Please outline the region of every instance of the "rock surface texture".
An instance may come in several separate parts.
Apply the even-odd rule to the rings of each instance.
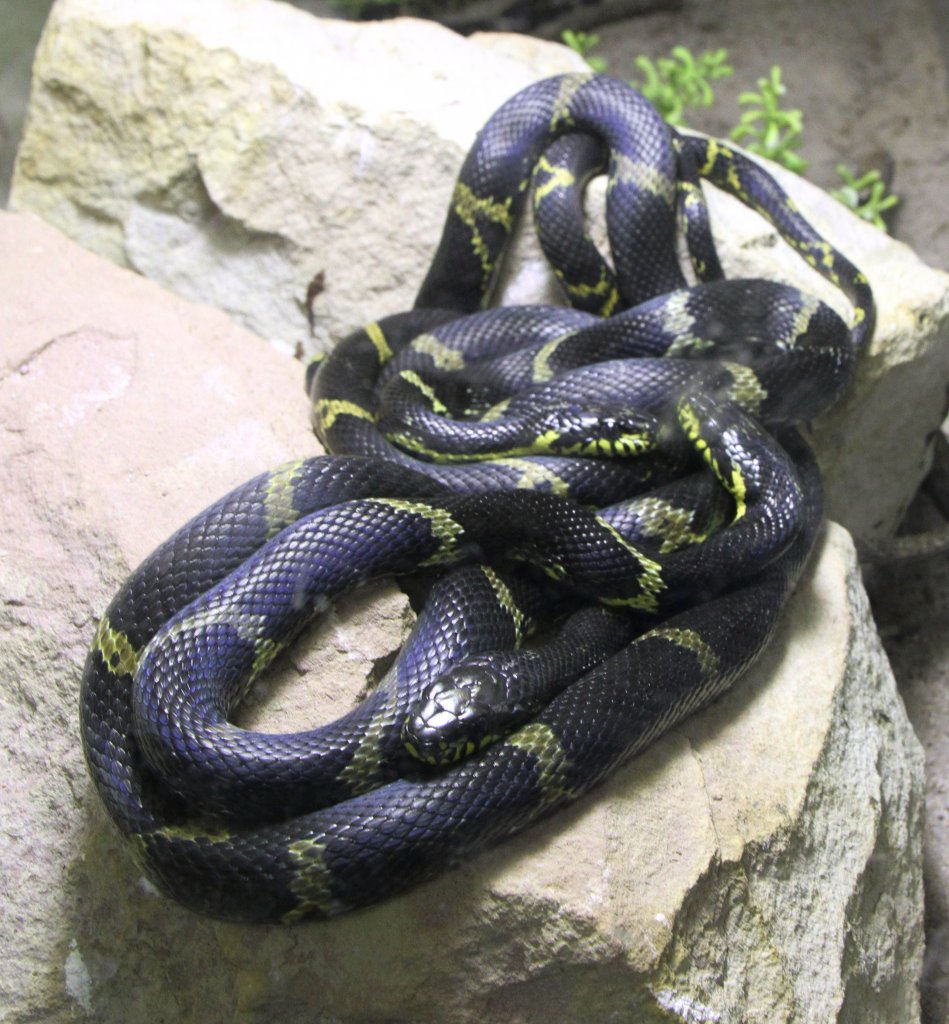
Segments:
[[[150,893],[104,823],[81,762],[74,718],[79,671],[96,619],[126,570],[200,506],[261,468],[312,450],[298,366],[217,313],[192,306],[79,250],[29,216],[0,219],[4,461],[12,470],[2,499],[9,536],[2,565],[5,795],[2,946],[15,951],[1,983],[12,1020],[477,1021],[915,1021],[921,944],[920,853],[921,759],[871,624],[847,536],[832,526],[774,646],[754,673],[707,713],[685,723],[591,798],[555,820],[407,897],[327,925],[251,930],[199,921]],[[396,21],[380,28],[318,22],[275,3],[211,0],[204,4],[60,0],[38,56],[34,100],[14,187],[14,203],[35,210],[89,247],[193,297],[219,305],[272,340],[318,348],[364,319],[408,306],[437,237],[454,174],[475,130],[500,101],[532,78],[573,66],[565,51],[509,38],[464,42],[436,27]],[[853,402],[821,431],[836,511],[864,533],[892,524],[925,466],[926,434],[939,419],[946,358],[946,278],[922,267],[906,249],[853,221],[813,188],[791,179],[799,204],[868,272],[881,305],[881,328]],[[331,716],[347,705],[403,627],[403,604],[387,596],[388,638],[366,643],[367,626],[328,622],[276,683],[279,707],[266,720],[282,728]],[[807,281],[768,230],[735,204],[715,196],[729,270]],[[320,269],[327,273],[311,342],[304,310],[307,284]],[[508,295],[537,294],[537,261],[527,255]],[[856,463],[852,446],[874,435],[878,478]],[[876,424],[900,410],[893,452],[876,442]],[[310,697],[324,677],[340,681],[328,695]]]
[[[687,721],[590,798],[550,822],[403,898],[328,924],[282,928],[243,928],[195,919],[146,887],[106,823],[85,774],[76,728],[77,681],[96,618],[127,570],[201,505],[261,469],[311,449],[298,365],[211,309],[191,305],[77,247],[33,217],[0,216],[0,335],[4,340],[0,402],[8,480],[0,501],[8,533],[2,565],[4,819],[1,944],[10,953],[2,984],[6,1019],[130,1021],[270,1020],[468,1022],[663,1020],[913,1021],[921,952],[920,851],[921,757],[872,625],[848,537],[832,525],[773,645],[754,672],[708,712]],[[326,623],[272,684],[278,699],[265,720],[277,729],[303,726],[339,713],[365,684],[366,673],[397,641],[405,609],[389,594],[372,628],[388,628],[375,640],[356,607],[347,639],[340,614]]]
[[[11,193],[11,207],[33,210],[93,251],[139,271],[189,298],[215,304],[261,335],[287,348],[321,349],[368,319],[409,307],[439,235],[455,175],[478,128],[500,103],[534,78],[579,67],[579,58],[564,48],[516,36],[477,36],[468,41],[437,25],[403,19],[365,25],[317,19],[270,0],[207,0],[199,6],[183,0],[60,0],[37,52],[31,106]],[[922,265],[907,249],[850,215],[836,202],[800,178],[774,169],[778,177],[819,229],[869,274],[881,312],[873,350],[861,361],[859,401],[844,403],[822,426],[820,447],[831,515],[859,537],[891,534],[928,467],[930,433],[943,417],[949,362],[949,278]],[[769,276],[801,284],[846,312],[839,295],[796,257],[757,216],[714,190],[710,199],[727,273]],[[538,301],[547,285],[537,257],[525,254],[507,288],[510,301]],[[308,286],[322,270],[325,284],[315,301],[312,337],[305,312]]]

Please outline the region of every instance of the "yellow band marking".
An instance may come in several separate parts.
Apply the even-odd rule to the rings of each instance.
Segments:
[[[422,394],[428,403],[432,411],[439,415],[445,416],[449,414],[449,409],[437,396],[433,387],[424,380],[415,370],[405,370],[400,372],[399,376]]]
[[[540,463],[528,459],[508,458],[497,459],[498,464],[507,466],[521,474],[516,486],[519,489],[541,490],[546,484],[553,494],[568,495],[570,491],[570,486],[565,480],[548,467]]]
[[[150,834],[165,839],[182,842],[216,844],[227,843],[232,840],[232,835],[224,829],[217,831],[212,831],[205,829],[198,825],[184,824],[182,825],[166,825],[156,829]]]
[[[576,183],[576,176],[566,168],[556,166],[550,163],[546,156],[542,156],[537,165],[535,173],[542,172],[548,176],[542,184],[535,184],[533,195],[535,207],[539,206],[543,199],[559,188],[569,188]]]
[[[707,539],[708,532],[697,532],[692,529],[694,510],[679,507],[664,499],[652,496],[645,496],[631,503],[631,507],[636,509],[641,517],[643,531],[646,535],[663,538],[659,551],[665,554],[693,544],[700,543]]]
[[[704,195],[702,191],[701,186],[693,182],[684,180],[678,182],[679,197],[684,209],[694,207],[700,207],[705,205]]]
[[[694,654],[704,672],[710,674],[716,670],[719,664],[719,657],[704,639],[695,630],[670,627],[659,627],[650,631],[643,638],[657,638],[666,640]]]
[[[626,457],[638,455],[651,451],[655,446],[655,436],[651,431],[627,432],[612,438],[593,438],[568,444],[563,443],[563,434],[554,428],[537,435],[532,441],[506,454],[519,455],[546,454],[565,456],[605,456]]]
[[[285,648],[285,644],[266,637],[255,638],[254,644],[256,653],[251,668],[251,677],[256,678],[265,670],[279,653]]]
[[[800,298],[801,305],[792,320],[787,338],[777,340],[779,344],[783,342],[789,346],[793,346],[799,338],[805,334],[812,320],[822,304],[816,297],[801,293]]]
[[[371,503],[388,507],[417,516],[425,521],[439,546],[434,554],[418,564],[424,566],[441,563],[456,549],[459,539],[464,536],[464,527],[453,519],[447,511],[440,507],[404,499],[390,498],[373,498]]]
[[[413,340],[410,346],[411,350],[430,356],[435,367],[441,370],[457,370],[465,367],[465,360],[463,355],[460,351],[450,348],[433,335],[428,333],[420,335]]]
[[[99,652],[109,672],[113,675],[132,675],[136,670],[140,655],[130,642],[126,634],[113,628],[108,618],[104,615],[98,626],[95,642],[95,647]]]
[[[512,230],[511,197],[499,202],[489,197],[483,198],[476,196],[469,186],[459,181],[455,187],[452,203],[452,208],[461,221],[470,229],[472,246],[480,262],[485,277],[489,276],[498,253],[493,252],[484,239],[478,226],[479,217],[502,227],[507,235]]]
[[[570,281],[560,268],[553,268],[556,276],[569,295],[582,300],[592,297],[603,297],[596,314],[605,317],[610,316],[616,308],[620,298],[618,290],[615,285],[605,264],[601,264],[599,269],[598,280],[593,284],[577,281]]]
[[[687,436],[720,482],[732,496],[735,502],[735,521],[743,517],[747,510],[746,498],[747,494],[746,484],[738,466],[733,466],[729,475],[724,472],[706,440],[701,435],[701,423],[696,413],[686,399],[679,403],[678,413],[680,423]]]
[[[615,154],[613,160],[613,172],[610,179],[610,187],[619,184],[631,184],[637,188],[663,199],[670,207],[675,204],[676,186],[675,180],[664,174],[651,164],[630,158],[624,154]]]
[[[550,131],[558,131],[562,128],[569,128],[573,126],[574,122],[570,109],[570,105],[576,92],[594,76],[588,73],[578,73],[564,76],[561,80],[557,96],[554,101],[550,123]]]
[[[549,364],[549,360],[555,351],[569,335],[555,338],[543,345],[534,356],[532,364],[532,379],[534,383],[541,383],[553,379],[554,373]]]
[[[253,663],[266,652],[267,646],[276,643],[264,637],[264,630],[267,624],[267,617],[262,614],[240,611],[219,595],[213,602],[195,611],[166,628],[150,641],[145,650],[149,651],[153,645],[161,643],[167,646],[176,636],[193,637],[199,635],[211,627],[221,625],[231,627],[240,639],[252,643],[258,652]],[[253,585],[245,581],[243,586]]]
[[[340,399],[320,399],[316,404],[315,411],[320,431],[324,433],[330,431],[339,416],[345,415],[371,422],[376,422],[373,414],[368,410],[351,401]]]
[[[507,738],[507,744],[531,754],[536,759],[538,775],[537,783],[541,805],[546,805],[564,798],[569,798],[574,794],[564,785],[567,770],[570,764],[560,740],[549,726],[535,721],[524,726]]]
[[[365,325],[364,330],[367,336],[377,350],[380,365],[386,363],[394,355],[379,323],[375,321]]]
[[[690,293],[683,289],[672,292],[667,296],[662,308],[662,330],[675,338],[666,351],[667,356],[678,356],[684,352],[701,350],[714,347],[714,343],[693,331],[697,326],[696,318],[689,309]]]
[[[500,451],[464,452],[449,452],[432,448],[416,437],[403,431],[387,434],[388,440],[404,450],[425,456],[444,464],[509,459],[536,455],[607,457],[633,457],[654,450],[656,442],[655,435],[650,431],[628,432],[611,439],[595,438],[565,444],[561,431],[551,428],[515,446]]]
[[[519,644],[523,638],[527,622],[526,616],[517,604],[509,588],[496,572],[489,565],[482,565],[481,569],[496,595],[499,603],[512,617],[515,630],[516,643]]]
[[[300,459],[286,463],[271,472],[267,484],[263,502],[266,525],[266,536],[268,540],[298,518],[299,514],[293,507],[293,499],[296,486],[300,478],[300,470],[304,460]]]
[[[512,400],[510,397],[504,399],[492,406],[479,417],[482,422],[489,422],[497,420],[504,416]]]
[[[722,365],[732,375],[733,383],[728,392],[729,397],[747,412],[755,415],[759,414],[762,405],[768,396],[768,392],[761,383],[755,371],[750,367],[744,364],[723,361]]]
[[[326,841],[314,838],[306,838],[291,843],[287,848],[295,869],[288,889],[297,897],[297,905],[282,916],[283,923],[293,923],[313,913],[328,914],[333,907],[332,884],[332,874],[326,859]]]
[[[383,763],[382,739],[389,727],[393,714],[395,702],[395,694],[393,690],[381,703],[372,716],[349,761],[339,774],[338,778],[348,786],[351,796],[355,796],[374,788],[380,777],[380,769]]]
[[[646,555],[618,532],[612,525],[596,515],[597,522],[611,535],[612,539],[628,552],[639,565],[640,570],[636,581],[640,589],[640,593],[628,598],[600,598],[601,603],[612,606],[629,607],[645,611],[654,612],[658,610],[658,596],[665,589],[666,585],[662,578],[662,568],[660,564]]]
[[[708,138],[706,141],[706,161],[698,170],[699,175],[703,177],[711,176],[719,155],[726,160],[733,160],[734,154],[732,150],[714,138]]]

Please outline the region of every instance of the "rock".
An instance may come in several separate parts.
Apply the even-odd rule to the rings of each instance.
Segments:
[[[479,35],[466,40],[434,24],[403,19],[365,24],[317,19],[270,0],[125,0],[59,0],[36,58],[31,108],[13,183],[11,206],[33,210],[94,251],[154,278],[184,296],[213,303],[284,348],[320,349],[367,320],[408,307],[435,246],[455,174],[474,134],[498,104],[535,77],[583,66],[565,47],[509,35]],[[892,533],[928,466],[930,439],[945,413],[944,383],[949,375],[949,277],[925,267],[907,248],[860,221],[806,181],[777,168],[774,172],[818,228],[867,272],[877,296],[880,323],[853,396],[821,424],[819,440],[831,514],[862,539]],[[727,272],[777,277],[809,288],[846,312],[840,296],[787,249],[771,229],[729,197],[711,194],[712,210]],[[526,253],[516,263],[507,301],[536,301],[556,293],[536,254]],[[308,285],[319,271],[326,272],[311,338],[305,310]]]
[[[495,54],[431,22],[403,19],[367,24],[315,19],[284,4],[212,0],[209,4],[138,2],[127,6],[95,0],[58,6],[40,44],[35,67],[51,64],[50,90],[35,85],[29,119],[36,133],[20,147],[14,206],[33,209],[94,251],[154,278],[185,296],[218,305],[246,325],[284,346],[322,347],[376,314],[409,307],[442,225],[460,159],[488,113],[536,76],[524,61],[545,62],[544,74],[584,67],[576,53],[535,40],[503,36],[512,52]],[[100,55],[80,134],[64,123],[57,95],[81,77],[91,49]],[[317,305],[316,338],[310,342],[304,303],[309,282],[322,269],[327,283]],[[52,154],[69,138],[68,153]],[[72,182],[62,189],[53,178]]]
[[[7,952],[2,1007],[9,1021],[130,1021],[411,1020],[420,1024],[638,1019],[909,1022],[917,1019],[922,936],[920,828],[923,763],[873,627],[848,537],[831,525],[774,643],[755,670],[713,707],[674,730],[592,796],[545,824],[402,898],[333,922],[289,928],[222,925],[199,919],[153,893],[107,825],[82,763],[76,724],[78,679],[97,616],[128,569],[201,505],[261,469],[312,450],[298,366],[215,310],[189,304],[79,248],[33,216],[0,216],[0,415],[6,426],[0,456],[8,470],[0,507],[7,531],[0,571],[0,678],[7,681],[1,724],[4,786],[0,943]],[[366,642],[367,626],[356,625],[359,652],[330,621],[273,681],[281,709],[266,721],[289,729],[329,717],[350,703],[392,641]],[[398,634],[403,607],[390,596],[387,615]],[[317,685],[346,678],[318,695]]]

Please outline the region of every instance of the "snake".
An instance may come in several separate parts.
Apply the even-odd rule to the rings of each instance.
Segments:
[[[866,277],[811,226],[766,168],[722,141],[672,130],[634,88],[603,74],[569,74],[538,80],[505,102],[481,129],[457,177],[440,241],[412,308],[368,322],[305,367],[312,422],[327,452],[264,471],[213,503],[159,546],[126,580],[101,617],[85,663],[79,700],[81,741],[94,789],[141,870],[163,893],[199,914],[242,922],[325,919],[378,902],[417,885],[580,799],[667,730],[723,693],[764,650],[815,543],[822,517],[820,471],[799,427],[828,409],[847,388],[874,324],[873,298]],[[236,727],[233,714],[255,681],[340,594],[386,575],[400,580],[418,610],[415,626],[384,679],[338,721],[290,735]],[[702,182],[726,191],[763,216],[800,257],[841,290],[851,309],[849,322],[816,297],[775,280],[725,277],[716,253]],[[529,218],[564,293],[562,305],[498,306],[494,294],[516,224]],[[590,239],[584,208],[587,181],[605,174],[606,253]]]

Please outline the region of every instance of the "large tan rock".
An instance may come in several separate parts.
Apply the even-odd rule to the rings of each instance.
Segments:
[[[654,1020],[911,1022],[916,1019],[922,936],[920,837],[922,759],[873,629],[848,537],[832,525],[770,651],[754,671],[711,710],[684,723],[590,797],[548,823],[400,899],[334,922],[285,928],[224,926],[197,918],[153,893],[105,821],[82,763],[75,716],[81,665],[98,616],[127,570],[194,511],[226,489],[267,466],[312,450],[298,365],[210,308],[194,306],[84,251],[32,216],[0,214],[0,390],[3,556],[0,566],[0,652],[3,815],[0,830],[0,945],[6,952],[0,1015],[13,1022],[295,1021],[501,1022]],[[389,639],[371,639],[365,617],[344,637],[340,618],[325,624],[277,679],[280,707],[270,720],[293,728],[340,713],[403,627],[403,606],[391,595],[384,607]]]
[[[154,278],[185,296],[218,305],[250,328],[284,346],[322,347],[371,317],[410,306],[442,225],[461,156],[488,113],[538,75],[583,68],[582,60],[563,47],[515,37],[514,52],[494,54],[432,22],[405,19],[365,24],[317,19],[282,3],[137,0],[133,3],[67,2],[54,10],[38,52],[29,119],[33,136],[20,147],[12,207],[31,208],[94,251]],[[312,342],[303,305],[308,285],[320,269],[327,274]],[[67,115],[56,97],[81,78],[87,81],[79,122]],[[42,85],[43,66],[50,67],[49,89]]]
[[[266,0],[58,0],[37,55],[31,107],[11,193],[12,207],[35,211],[89,248],[122,265],[131,266],[187,297],[213,303],[284,348],[322,349],[365,320],[409,307],[438,238],[455,173],[478,128],[498,104],[534,78],[582,66],[577,56],[560,46],[508,35],[460,37],[432,23],[404,19],[365,25],[319,19]],[[861,538],[891,533],[928,467],[929,439],[943,417],[949,364],[949,277],[926,267],[905,247],[859,220],[806,181],[776,168],[775,173],[815,225],[867,272],[879,303],[879,325],[871,352],[862,360],[855,395],[821,425],[820,444],[831,514]],[[804,285],[845,311],[840,296],[796,257],[760,219],[727,196],[710,196],[727,271],[773,277]],[[506,297],[531,302],[553,293],[538,258],[527,253],[520,261]],[[307,287],[317,272],[326,271],[311,337],[305,311]]]

